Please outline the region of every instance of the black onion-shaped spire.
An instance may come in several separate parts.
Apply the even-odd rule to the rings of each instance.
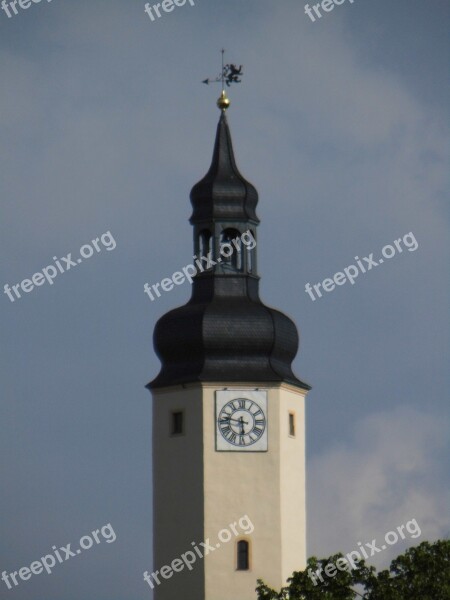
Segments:
[[[193,208],[193,212],[190,223],[207,219],[235,219],[244,221],[249,220],[259,223],[255,210],[258,200],[258,193],[254,186],[243,178],[238,169],[235,161],[230,131],[224,111],[223,111],[217,127],[216,139],[210,169],[203,179],[194,186],[191,192],[191,201]]]
[[[292,371],[291,364],[298,350],[299,338],[295,324],[284,314],[263,304],[258,296],[259,280],[256,269],[256,228],[259,222],[255,211],[259,196],[253,185],[244,179],[236,166],[229,127],[223,110],[218,125],[211,167],[204,178],[194,186],[191,192],[193,211],[190,221],[194,228],[194,250],[197,257],[205,256],[208,251],[215,264],[194,276],[192,296],[188,303],[167,313],[158,320],[154,333],[154,346],[161,363],[160,374],[147,386],[151,389],[195,382],[242,383],[285,382],[307,390],[311,387],[297,378]],[[227,260],[221,253],[222,244],[234,237],[247,241]]]

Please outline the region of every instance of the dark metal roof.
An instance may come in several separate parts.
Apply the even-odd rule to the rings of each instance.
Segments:
[[[307,390],[311,388],[292,373],[291,364],[298,350],[299,338],[296,326],[290,318],[278,311],[263,304],[258,296],[259,279],[245,262],[245,268],[224,271],[221,264],[194,277],[192,296],[187,304],[171,311],[160,318],[154,330],[154,344],[156,352],[162,363],[160,373],[147,387],[154,388],[196,382],[249,382],[254,383],[285,382]],[[239,172],[235,162],[229,128],[223,112],[217,130],[212,163],[207,175],[192,188],[191,199],[194,210],[190,221],[195,225],[209,223],[212,235],[227,227],[230,222],[240,222],[242,227],[254,229],[258,221],[255,211],[258,198],[256,189]],[[219,241],[215,239],[214,248],[218,248]]]
[[[238,169],[235,161],[230,131],[225,114],[223,111],[217,127],[216,137],[211,166],[205,177],[194,186],[190,195],[193,208],[193,213],[190,220],[192,223],[209,219],[231,218],[243,221],[248,220],[260,223],[255,211],[258,200],[258,193],[254,186],[243,178]]]

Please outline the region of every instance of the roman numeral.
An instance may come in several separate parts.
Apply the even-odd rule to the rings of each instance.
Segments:
[[[254,426],[252,432],[253,433],[260,438],[264,431],[264,427],[260,425],[256,425]]]

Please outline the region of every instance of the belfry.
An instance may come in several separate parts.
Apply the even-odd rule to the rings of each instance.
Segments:
[[[311,386],[294,376],[291,364],[298,350],[299,338],[295,324],[284,314],[263,304],[259,297],[257,249],[257,190],[240,173],[236,164],[226,112],[230,102],[223,90],[218,102],[220,112],[211,165],[207,173],[191,190],[194,255],[212,257],[214,266],[194,276],[191,299],[183,306],[170,311],[159,319],[154,331],[154,346],[161,363],[160,374],[148,385],[153,398],[154,558],[154,569],[164,573],[154,591],[156,600],[256,600],[255,583],[259,577],[273,587],[281,587],[292,572],[306,566],[305,463],[305,397]],[[203,557],[197,556],[194,565],[182,567],[176,559],[206,540],[213,549]],[[225,243],[235,249],[228,257],[221,251]],[[252,528],[239,527],[240,519],[252,524]],[[230,536],[218,535],[228,529]]]

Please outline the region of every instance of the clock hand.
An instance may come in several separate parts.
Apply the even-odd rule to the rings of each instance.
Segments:
[[[242,423],[247,424],[249,423],[247,421],[243,421],[243,417],[240,417],[240,419],[234,419],[231,417],[223,417],[221,420],[221,422],[229,421],[233,421],[240,424]]]

